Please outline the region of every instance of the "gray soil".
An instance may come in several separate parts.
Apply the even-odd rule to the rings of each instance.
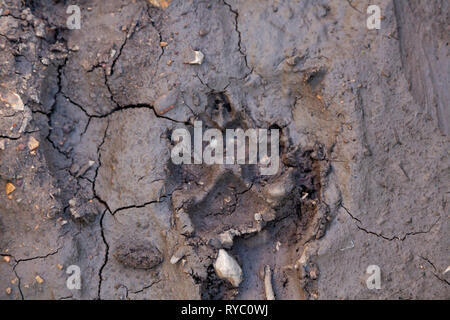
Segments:
[[[272,284],[276,299],[449,299],[449,197],[450,191],[449,0],[380,0],[381,30],[366,29],[368,0],[268,1],[255,0],[171,1],[167,8],[155,6],[166,1],[124,0],[94,1],[0,0],[0,295],[0,299],[265,299],[264,269],[267,264],[272,271]],[[205,128],[275,128],[280,130],[280,168],[276,175],[262,176],[257,165],[174,165],[170,160],[171,134],[175,128],[193,129],[194,120],[201,120]],[[237,289],[216,274],[213,265],[220,249],[225,249],[241,266],[244,279]],[[76,4],[81,7],[81,30],[67,29],[67,5]],[[70,290],[66,285],[68,266],[80,266],[82,283],[81,290]],[[366,284],[368,265],[381,267],[381,289],[370,290]],[[190,65],[195,49],[205,55],[202,65]],[[35,150],[33,138],[40,143]]]

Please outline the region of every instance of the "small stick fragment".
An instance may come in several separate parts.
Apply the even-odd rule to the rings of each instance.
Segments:
[[[269,265],[266,265],[264,270],[265,270],[264,280],[265,290],[266,299],[269,300],[275,300],[275,296],[273,291],[272,282],[272,275],[271,270]]]

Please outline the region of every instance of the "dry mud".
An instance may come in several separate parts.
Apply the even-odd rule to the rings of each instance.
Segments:
[[[381,30],[366,29],[368,1],[231,1],[172,1],[167,8],[159,8],[146,1],[34,1],[2,0],[0,10],[0,179],[3,190],[0,195],[0,299],[266,299],[264,275],[269,265],[275,299],[450,299],[449,280],[449,186],[449,1],[378,0],[382,13]],[[194,120],[202,120],[204,128],[271,128],[280,130],[280,168],[274,176],[262,176],[257,165],[174,165],[170,160],[171,134],[177,128],[193,129]],[[217,275],[213,265],[222,248],[242,267],[242,281],[237,289]],[[67,5],[76,3],[81,9],[81,30],[67,29]],[[80,266],[82,283],[81,290],[70,290],[66,285],[68,266]],[[367,289],[367,266],[378,265],[381,271],[381,290]],[[189,65],[195,49],[205,54],[202,65]]]

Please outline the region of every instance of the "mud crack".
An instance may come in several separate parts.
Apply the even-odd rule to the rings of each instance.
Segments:
[[[394,240],[404,241],[407,237],[420,234],[425,234],[430,232],[433,228],[439,221],[440,217],[426,230],[414,231],[405,233],[403,236],[395,235],[391,237],[386,236],[382,234],[377,233],[361,226],[362,224],[361,220],[357,218],[341,203],[340,205],[355,222],[356,227],[360,230],[368,234],[374,235],[385,240],[390,241],[396,241]]]

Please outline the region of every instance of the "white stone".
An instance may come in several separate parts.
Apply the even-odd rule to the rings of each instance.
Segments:
[[[445,274],[450,271],[450,266],[448,266],[446,270],[445,270],[443,274]]]
[[[184,247],[179,247],[181,248],[177,249],[171,258],[170,261],[171,264],[175,264],[179,261],[184,257],[186,252],[186,248]]]
[[[11,93],[9,97],[9,101],[8,101],[11,105],[12,108],[16,111],[24,111],[24,105],[19,95],[15,93]]]
[[[227,253],[224,249],[220,249],[218,256],[214,264],[214,268],[218,276],[222,279],[228,280],[234,287],[238,287],[241,282],[242,282],[243,278],[243,274],[241,268],[234,258]]]
[[[204,57],[204,54],[200,51],[194,51],[194,60],[187,62],[188,64],[195,65],[201,65],[203,61]]]

